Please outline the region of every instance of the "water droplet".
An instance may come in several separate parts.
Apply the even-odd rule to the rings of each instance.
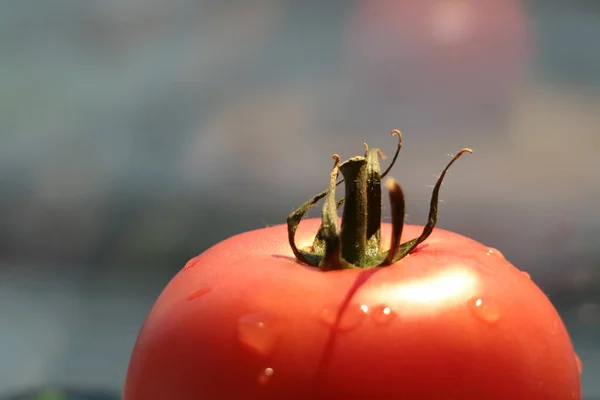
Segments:
[[[474,315],[479,319],[489,324],[495,323],[499,320],[500,316],[500,312],[498,308],[491,302],[487,299],[479,297],[473,297],[469,302],[469,306]]]
[[[381,305],[372,309],[371,314],[373,319],[376,323],[383,324],[391,321],[396,315],[394,311],[389,306]]]
[[[575,358],[577,366],[578,371],[580,375],[582,374],[583,370],[583,364],[580,358],[577,354],[575,354]]]
[[[264,385],[268,383],[273,375],[274,371],[272,367],[267,367],[259,374],[258,378],[258,382],[260,385]]]
[[[321,320],[333,328],[339,331],[348,331],[357,327],[362,323],[369,312],[369,308],[367,305],[349,304],[343,311],[342,315],[339,317],[339,307],[325,308],[321,314]]]
[[[194,300],[199,298],[205,295],[211,291],[211,289],[209,288],[201,288],[193,292],[187,296],[187,300]]]
[[[504,258],[503,254],[497,249],[493,248],[488,248],[486,255],[490,256],[495,255],[493,256],[498,256],[502,258]]]
[[[525,271],[521,271],[521,272],[527,279],[531,279],[531,277],[529,273]]]
[[[248,348],[262,355],[268,355],[273,349],[279,337],[278,331],[275,329],[274,322],[272,319],[264,315],[256,314],[249,314],[238,319],[238,324],[237,328],[238,338],[241,343]]]

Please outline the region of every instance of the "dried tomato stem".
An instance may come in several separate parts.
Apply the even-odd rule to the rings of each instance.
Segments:
[[[365,142],[365,155],[352,158],[340,164],[339,156],[334,155],[335,163],[330,176],[329,188],[306,202],[288,216],[288,236],[291,248],[298,261],[325,270],[380,267],[393,264],[409,254],[431,234],[437,222],[438,212],[439,192],[444,178],[451,165],[464,153],[471,153],[471,149],[463,149],[453,157],[441,174],[434,187],[431,199],[428,221],[419,237],[405,243],[401,243],[405,212],[404,194],[400,186],[392,178],[387,182],[392,212],[392,233],[389,251],[381,251],[381,179],[390,171],[396,160],[402,145],[402,135],[397,129],[391,133],[398,136],[398,147],[389,167],[382,174],[379,163],[379,157],[385,158],[379,149],[370,149]],[[295,243],[295,233],[304,214],[315,204],[326,195],[322,213],[322,222],[310,250],[300,250]],[[339,201],[335,201],[335,189],[341,182],[345,182],[345,197]],[[341,227],[338,221],[337,208],[344,204]],[[336,183],[340,171],[345,178]]]
[[[367,227],[367,171],[365,167],[367,163],[365,157],[355,157],[343,163],[340,167],[340,171],[343,175],[345,179],[345,203],[342,218],[341,232],[342,248],[342,255],[348,262],[359,266],[364,261],[360,258],[366,253],[367,243],[366,237]]]

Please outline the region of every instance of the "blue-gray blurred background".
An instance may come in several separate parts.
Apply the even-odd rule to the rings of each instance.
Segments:
[[[586,397],[600,397],[600,160],[600,2],[595,0],[359,0],[355,1],[237,0],[19,0],[0,3],[0,396],[48,384],[120,391],[135,337],[154,299],[185,261],[220,240],[242,231],[284,222],[287,213],[327,185],[333,152],[346,158],[363,152],[363,141],[391,155],[396,146],[388,131],[396,127],[404,131],[404,150],[392,175],[404,184],[410,223],[424,223],[432,184],[452,153],[465,146],[476,152],[457,163],[443,188],[440,225],[500,249],[518,267],[529,272],[560,310],[584,366],[582,377]]]

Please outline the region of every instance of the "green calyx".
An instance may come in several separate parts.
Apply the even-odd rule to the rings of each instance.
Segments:
[[[439,177],[434,187],[431,199],[428,221],[419,237],[401,244],[401,238],[405,215],[405,202],[403,192],[399,184],[391,178],[386,182],[390,197],[392,233],[389,250],[383,252],[381,245],[382,178],[386,176],[394,165],[402,146],[402,133],[394,129],[391,136],[398,136],[398,145],[394,156],[388,168],[382,174],[378,158],[383,156],[379,149],[371,149],[365,144],[365,155],[351,158],[341,164],[339,155],[333,155],[335,162],[329,179],[329,188],[310,199],[289,215],[287,219],[289,243],[295,256],[299,262],[325,270],[332,270],[381,267],[393,264],[410,254],[417,246],[428,238],[437,223],[439,191],[446,173],[452,164],[464,153],[472,153],[471,149],[466,148],[459,151],[448,164]],[[322,212],[322,222],[311,247],[305,250],[299,249],[295,242],[295,236],[298,225],[308,210],[325,196],[325,201]],[[345,197],[336,202],[335,197],[335,188],[345,181]],[[338,218],[337,209],[344,204],[341,227]],[[336,182],[340,171],[344,179]]]

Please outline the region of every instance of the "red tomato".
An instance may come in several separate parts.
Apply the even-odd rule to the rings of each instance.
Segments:
[[[128,373],[123,400],[272,399],[490,399],[564,400],[581,398],[576,357],[567,332],[552,304],[527,275],[510,264],[499,252],[460,235],[437,228],[417,252],[388,268],[323,272],[297,263],[288,245],[285,224],[240,234],[221,242],[194,259],[169,283],[152,309],[136,343]],[[297,233],[298,243],[311,244],[320,220],[305,220]],[[406,238],[416,237],[423,228],[416,226],[404,227]],[[335,313],[348,301],[338,324]],[[389,225],[384,224],[384,240],[389,234]]]
[[[384,267],[324,270],[299,263],[291,249],[285,224],[236,235],[218,244],[190,261],[168,284],[150,312],[133,350],[124,391],[124,400],[326,399],[489,400],[581,400],[578,362],[564,324],[548,299],[526,274],[509,263],[499,251],[455,233],[435,228],[429,237],[405,257]],[[294,240],[302,250],[311,246],[321,220],[311,219],[301,223]],[[335,205],[333,190],[337,175],[333,172],[322,220],[336,226]],[[399,220],[392,216],[393,225],[382,223],[381,242],[391,243]],[[403,217],[403,196],[391,183],[392,209]],[[404,226],[401,235],[409,240],[420,235],[424,227]],[[354,201],[347,191],[346,203]],[[357,211],[356,207],[348,206],[348,213]]]

